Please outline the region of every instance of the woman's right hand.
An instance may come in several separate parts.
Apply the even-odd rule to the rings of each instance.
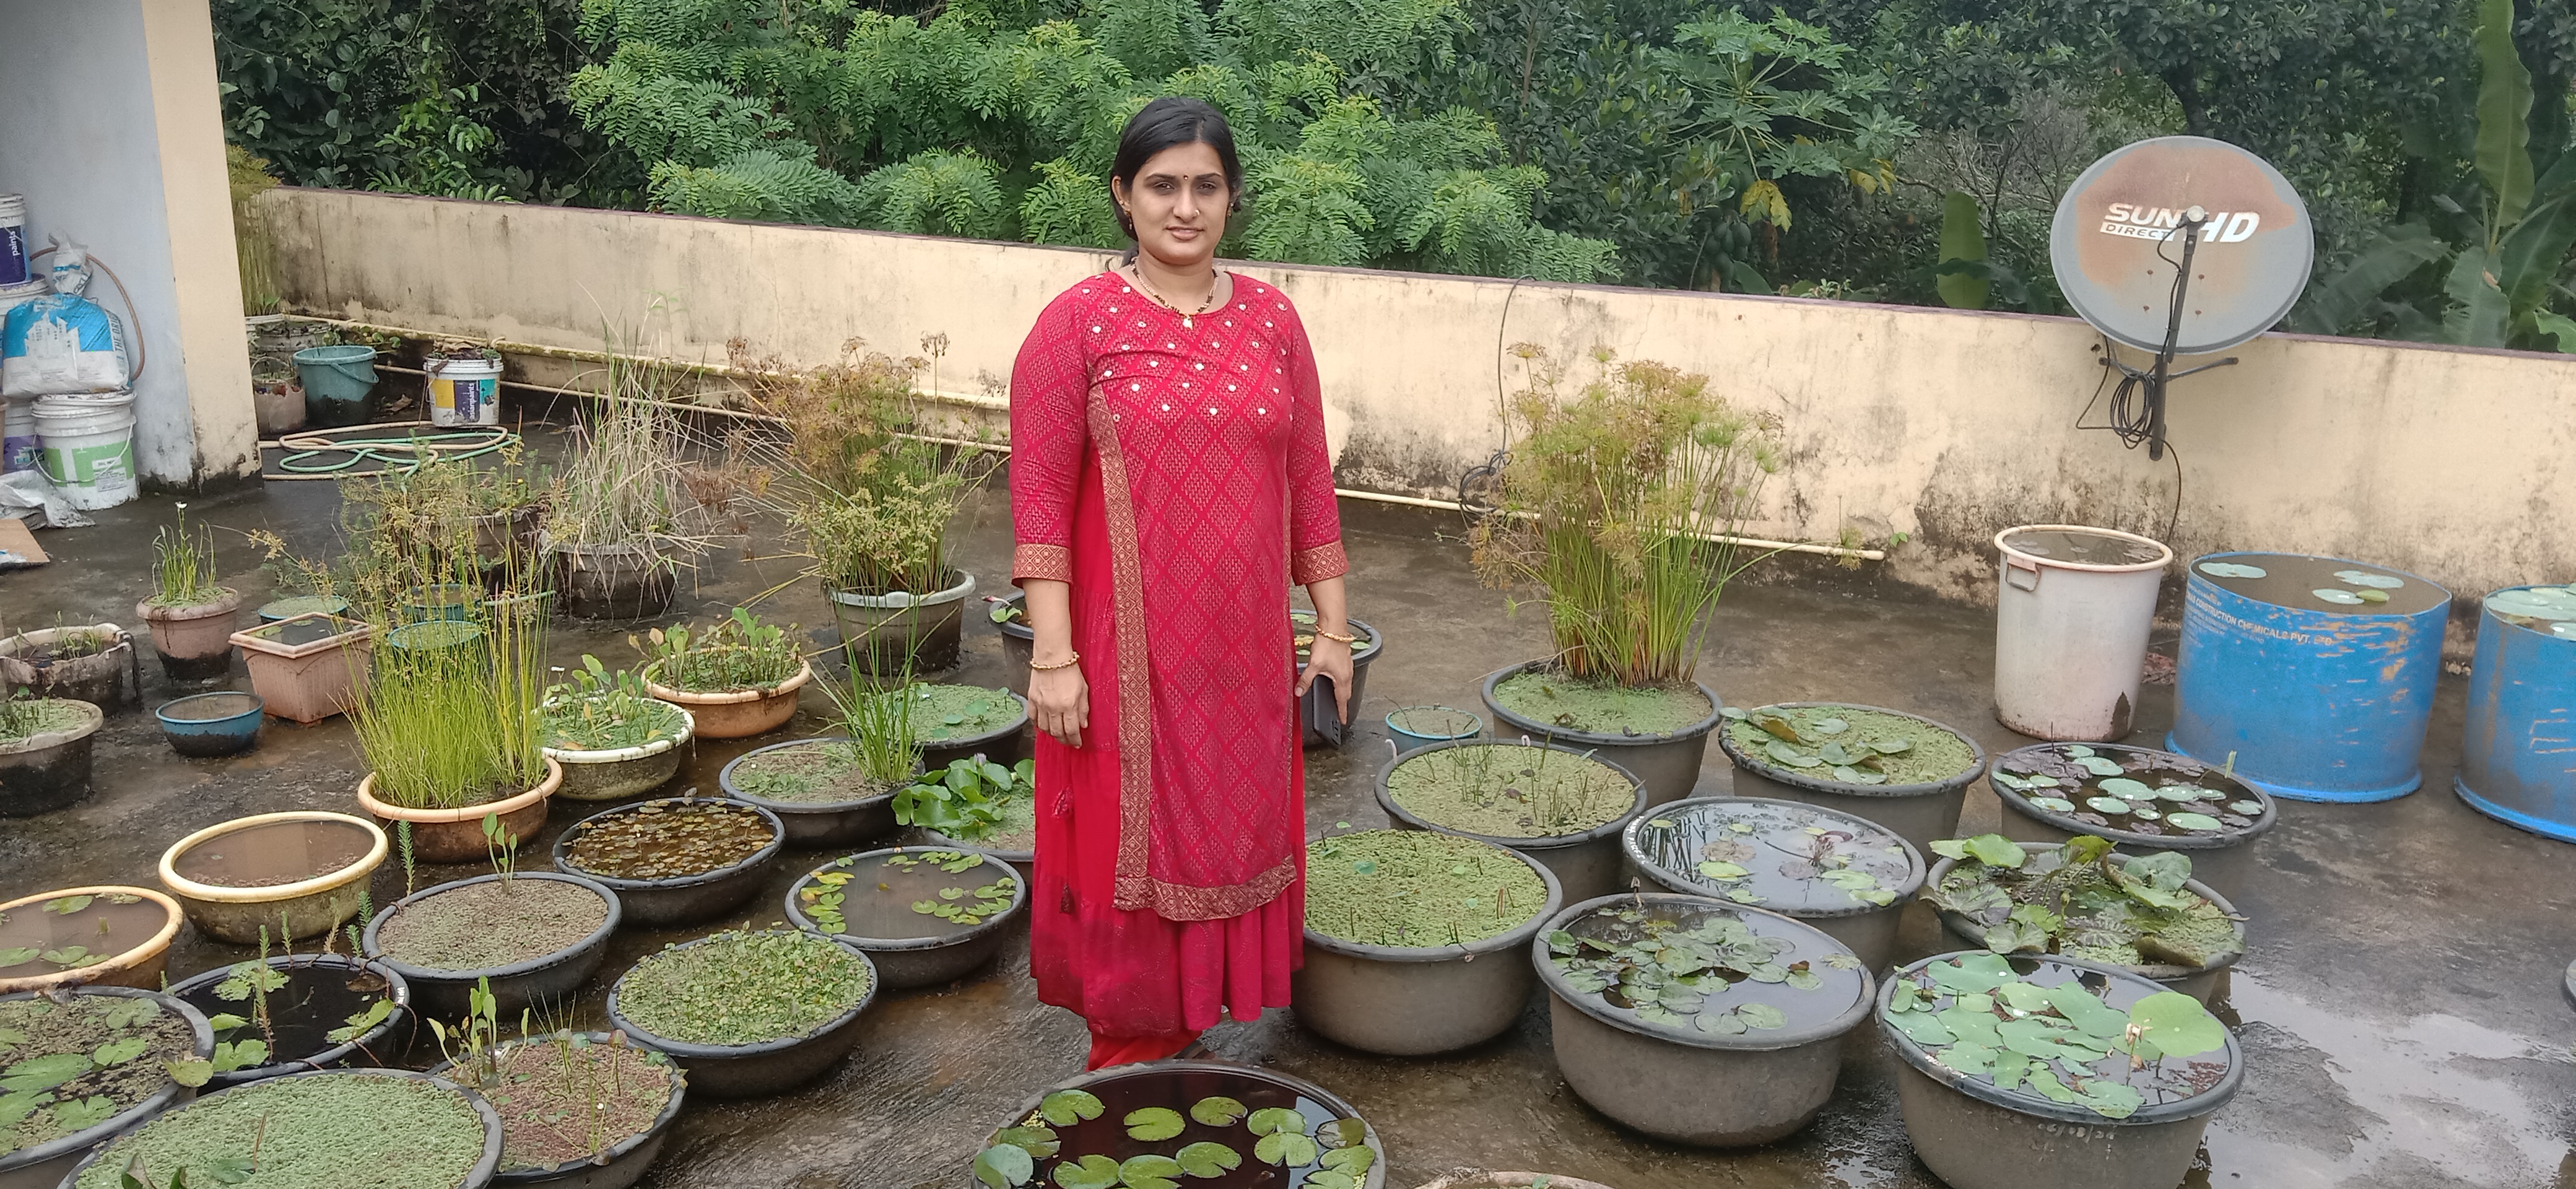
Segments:
[[[1057,668],[1031,670],[1028,692],[1031,716],[1038,729],[1069,747],[1081,747],[1082,731],[1088,727],[1088,686],[1078,663]]]

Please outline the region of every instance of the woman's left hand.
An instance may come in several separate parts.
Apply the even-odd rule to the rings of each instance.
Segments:
[[[1309,662],[1300,672],[1294,692],[1301,697],[1307,693],[1318,675],[1332,677],[1338,720],[1346,725],[1349,721],[1349,701],[1353,678],[1353,659],[1350,645],[1318,635],[1309,648]]]

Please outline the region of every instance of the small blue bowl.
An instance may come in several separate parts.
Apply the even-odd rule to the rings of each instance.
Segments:
[[[1445,706],[1426,705],[1402,707],[1388,713],[1384,721],[1400,750],[1408,751],[1435,743],[1474,738],[1483,732],[1484,724],[1479,715]]]
[[[250,750],[256,743],[264,718],[264,700],[252,693],[236,691],[219,691],[180,698],[156,708],[155,713],[170,744],[178,753],[195,759],[235,755]]]

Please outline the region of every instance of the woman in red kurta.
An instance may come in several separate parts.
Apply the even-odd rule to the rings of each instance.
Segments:
[[[1242,183],[1224,119],[1198,100],[1163,99],[1129,122],[1112,173],[1112,193],[1138,249],[1124,265],[1083,280],[1050,303],[1020,351],[1011,386],[1014,569],[1035,639],[1029,695],[1036,724],[1037,837],[1032,892],[1032,966],[1042,1000],[1081,1013],[1093,1034],[1090,1069],[1182,1052],[1228,1008],[1239,1021],[1283,1005],[1302,954],[1304,802],[1294,697],[1321,673],[1347,701],[1351,663],[1341,575],[1346,571],[1313,357],[1296,312],[1276,289],[1214,268],[1214,251]],[[1290,583],[1305,584],[1319,616],[1306,673],[1294,667],[1285,597]]]

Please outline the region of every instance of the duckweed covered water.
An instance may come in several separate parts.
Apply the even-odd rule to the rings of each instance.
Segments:
[[[1646,736],[1683,730],[1703,722],[1714,708],[1695,684],[1633,688],[1605,682],[1580,681],[1564,675],[1532,670],[1517,674],[1495,685],[1495,698],[1502,706],[1528,719],[1566,729],[1613,736]]]
[[[606,921],[607,905],[590,889],[564,881],[517,878],[505,885],[499,880],[459,885],[399,907],[376,934],[383,955],[407,964],[438,970],[476,970],[514,964],[561,950],[583,941]]]
[[[1732,743],[1759,766],[1816,780],[1854,784],[1897,786],[1936,783],[1969,771],[1977,756],[1971,744],[1950,731],[1918,718],[1842,705],[1790,707],[1773,705],[1739,712],[1730,707],[1725,728]]]
[[[770,800],[800,804],[845,804],[893,794],[899,786],[871,780],[859,770],[854,749],[847,741],[817,740],[779,747],[742,758],[729,777],[735,788],[748,795]]]
[[[732,866],[756,855],[776,838],[776,831],[759,812],[738,803],[712,801],[649,803],[591,820],[567,851],[568,862],[585,873],[625,880],[654,880],[690,877]]]
[[[616,981],[617,1009],[628,1020],[661,1038],[698,1045],[746,1045],[805,1035],[847,1013],[873,987],[873,972],[865,959],[828,940],[807,933],[730,931],[648,955]]]
[[[115,996],[75,995],[63,1004],[43,997],[0,1003],[0,1084],[0,1156],[83,1131],[139,1104],[172,1083],[162,1063],[192,1054],[195,1034],[185,1019],[152,1001]]]
[[[1490,837],[1537,838],[1580,834],[1618,819],[1636,804],[1636,786],[1617,769],[1594,758],[1536,746],[1495,743],[1432,749],[1415,753],[1398,762],[1388,774],[1389,796],[1408,812],[1442,827]]]
[[[324,1075],[257,1082],[172,1110],[117,1140],[78,1180],[76,1189],[118,1189],[129,1167],[150,1185],[165,1186],[183,1169],[191,1186],[237,1185],[247,1189],[433,1189],[461,1184],[482,1158],[486,1136],[483,1121],[460,1092],[417,1079],[367,1073]]]
[[[1004,728],[1022,715],[1019,703],[1008,691],[952,684],[927,684],[914,686],[916,700],[911,711],[913,728],[919,740],[932,741],[982,736]]]
[[[1306,926],[1319,934],[1364,944],[1412,948],[1462,944],[1506,933],[1532,919],[1545,905],[1546,885],[1527,863],[1505,849],[1474,840],[1427,831],[1380,830],[1338,835],[1309,842]]]

